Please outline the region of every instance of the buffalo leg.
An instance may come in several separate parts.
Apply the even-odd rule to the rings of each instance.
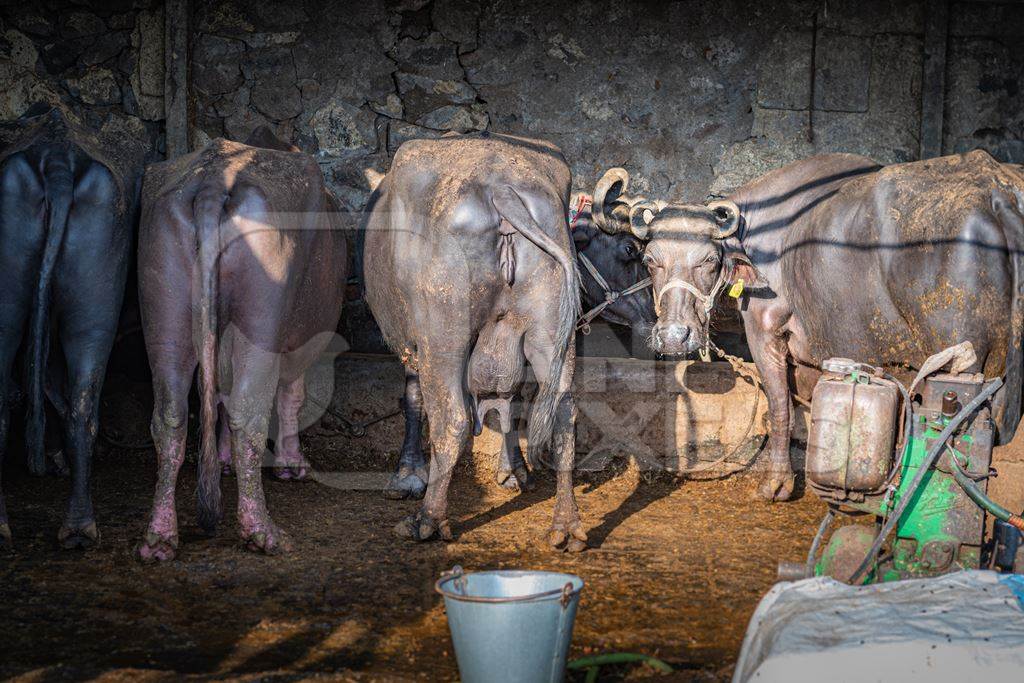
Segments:
[[[117,203],[117,184],[110,172],[99,163],[92,163],[78,177],[58,262],[55,267],[52,293],[54,317],[65,367],[64,452],[71,469],[71,494],[64,523],[57,534],[62,547],[87,547],[96,543],[99,537],[94,517],[90,486],[94,442],[98,432],[99,404],[107,362],[113,346],[125,287],[126,269],[131,242],[128,230],[118,226],[115,207]]]
[[[232,371],[233,383],[228,405],[233,455],[238,491],[238,514],[239,533],[244,545],[251,550],[272,554],[290,551],[292,547],[290,539],[273,522],[267,510],[261,475],[271,412],[279,378],[279,360],[272,354],[236,338],[232,358]]]
[[[577,409],[570,390],[575,359],[575,343],[570,343],[560,378],[551,377],[551,365],[554,351],[545,334],[532,331],[526,335],[525,353],[540,383],[558,381],[560,395],[557,402],[552,435],[552,463],[556,472],[556,499],[552,525],[546,540],[549,546],[576,552],[586,549],[587,535],[583,529],[573,489],[573,474],[575,458],[575,424],[577,416]],[[532,445],[528,445],[532,451],[536,448]]]
[[[513,426],[510,430],[502,433],[502,446],[499,454],[498,465],[495,477],[496,482],[505,489],[533,490],[534,482],[529,472],[519,444],[518,430]]]
[[[150,521],[143,540],[138,549],[140,559],[146,563],[173,559],[178,547],[178,528],[175,498],[177,478],[184,459],[187,437],[188,397],[191,381],[197,362],[189,344],[177,350],[176,358],[168,357],[166,349],[157,351],[162,357],[152,358],[153,371],[154,409],[151,424],[151,431],[158,462],[157,481]]]
[[[451,540],[452,536],[447,517],[447,498],[453,470],[462,452],[469,443],[471,428],[463,387],[464,354],[450,353],[441,358],[425,354],[420,358],[428,358],[424,364],[430,369],[421,372],[420,379],[430,431],[432,450],[429,479],[422,506],[418,512],[399,523],[395,530],[400,536],[421,541],[429,540],[437,534],[444,540]]]
[[[11,369],[13,365],[15,353],[20,339],[19,335],[6,335],[0,342],[0,550],[4,550],[10,547],[11,543],[10,523],[7,518],[7,510],[3,495],[3,467],[4,455],[7,450],[7,434],[10,427],[10,411]],[[19,313],[16,309],[12,310],[0,302],[0,309],[4,314],[4,318],[0,320],[0,325],[8,323],[7,315]],[[10,329],[19,330],[23,323],[15,319]],[[24,305],[18,316],[24,320],[25,314]]]
[[[5,452],[9,426],[8,383],[9,365],[5,364],[0,367],[0,552],[11,547],[12,539],[6,508],[2,485],[3,457]]]
[[[222,476],[228,476],[232,474],[232,468],[231,433],[229,425],[228,413],[222,399],[218,404],[218,421],[217,425],[218,433],[218,443],[217,447],[219,460],[222,468]]]
[[[21,342],[38,282],[39,265],[45,236],[44,217],[40,210],[45,196],[38,172],[23,153],[14,153],[7,157],[0,166],[0,242],[3,246],[4,267],[0,269],[0,370],[0,470],[2,470],[10,421],[10,407],[12,371],[16,352]],[[10,547],[11,535],[2,489],[0,484],[0,548]]]
[[[90,479],[94,441],[98,430],[99,399],[106,356],[109,351],[109,344],[101,342],[95,345],[99,348],[76,345],[66,348],[69,376],[68,408],[65,423],[65,447],[71,469],[72,481],[72,490],[64,523],[58,533],[58,541],[63,548],[90,547],[99,541],[99,535],[95,521],[90,489]]]
[[[393,499],[422,498],[427,486],[427,468],[422,446],[423,402],[419,377],[411,372],[406,372],[405,389],[402,405],[405,421],[405,432],[397,470],[390,479],[384,491],[385,496]]]
[[[775,334],[766,334],[765,344],[752,340],[750,344],[751,353],[760,374],[768,402],[770,430],[768,451],[769,459],[768,468],[759,490],[760,496],[770,501],[786,501],[793,495],[795,480],[789,455],[790,437],[791,402],[787,372],[788,349],[784,338]]]
[[[305,388],[304,377],[300,377],[289,383],[282,384],[277,392],[278,431],[275,447],[274,476],[282,480],[300,481],[307,478],[310,466],[301,454],[299,434],[299,412],[305,400]]]

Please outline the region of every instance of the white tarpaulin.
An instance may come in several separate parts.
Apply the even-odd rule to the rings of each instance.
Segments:
[[[974,681],[1023,681],[1024,673],[1024,575],[1000,575],[989,571],[964,571],[935,578],[892,582],[856,588],[824,577],[777,584],[763,598],[750,621],[732,683],[784,681],[788,683],[814,682],[836,683],[944,681],[967,683]]]

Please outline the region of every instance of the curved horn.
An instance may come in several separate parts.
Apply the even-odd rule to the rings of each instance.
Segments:
[[[711,238],[719,240],[724,239],[734,234],[738,230],[740,222],[740,209],[734,202],[726,200],[719,200],[711,202],[706,205],[708,209],[712,211],[718,226],[717,229],[712,229],[711,234]]]
[[[649,238],[650,225],[654,220],[662,206],[652,201],[642,201],[631,207],[629,215],[629,224],[630,230],[636,238],[645,241]]]
[[[595,224],[603,231],[607,233],[619,232],[624,226],[611,224],[606,213],[606,203],[608,204],[607,210],[610,210],[617,199],[626,193],[629,186],[629,174],[624,168],[615,167],[605,172],[595,187],[592,200],[592,218]]]

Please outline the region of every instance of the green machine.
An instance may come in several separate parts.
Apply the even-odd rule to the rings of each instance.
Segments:
[[[1024,570],[1024,519],[993,503],[986,494],[991,468],[993,436],[990,402],[1002,381],[955,370],[972,365],[974,356],[969,344],[961,344],[930,358],[909,388],[881,369],[846,359],[833,358],[822,364],[823,375],[813,391],[806,466],[806,485],[829,505],[805,563],[780,563],[779,577],[788,580],[823,574],[854,584],[932,576],[960,569],[974,569],[991,566],[1005,571]],[[837,517],[857,518],[835,530],[819,554],[820,545]],[[994,516],[994,533],[986,539],[986,514]],[[937,372],[951,363],[953,372]]]

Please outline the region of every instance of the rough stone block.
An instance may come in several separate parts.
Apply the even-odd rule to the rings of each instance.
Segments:
[[[728,146],[714,165],[714,178],[710,185],[709,192],[719,196],[726,196],[738,188],[770,171],[814,153],[814,147],[808,142],[805,135],[797,135],[788,142],[779,142],[766,138],[753,138]]]
[[[81,54],[80,63],[86,66],[92,66],[100,64],[119,55],[130,43],[130,36],[128,32],[122,31],[112,31],[96,37],[91,45]]]
[[[880,34],[872,38],[872,48],[869,107],[873,114],[887,112],[900,113],[915,117],[919,116],[921,105],[923,43],[922,39],[915,36]]]
[[[757,86],[757,104],[762,107],[773,109],[808,109],[810,102],[810,65],[812,34],[808,31],[792,31],[782,33],[774,37],[761,58]]]
[[[927,10],[927,0],[829,0],[819,15],[819,27],[843,31],[844,33],[868,36],[880,33],[899,34],[924,34],[924,14]],[[965,3],[971,5],[976,3]]]
[[[833,152],[848,152],[862,154],[884,164],[898,163],[915,160],[919,153],[918,129],[913,125],[916,121],[905,121],[889,113],[879,115],[860,113],[821,111],[814,114],[814,140],[816,153]]]
[[[435,0],[432,6],[432,20],[434,25],[444,37],[458,44],[459,53],[469,52],[477,48],[477,27],[481,5],[474,0]]]
[[[341,156],[357,151],[367,153],[372,152],[376,144],[375,113],[346,102],[342,98],[335,97],[313,115],[310,124],[315,135],[322,155]]]
[[[820,32],[817,43],[815,63],[814,108],[818,110],[856,112],[867,112],[871,62],[871,41],[863,37],[832,33]]]
[[[1024,138],[1024,51],[1020,45],[1009,46],[1002,40],[967,38],[950,39],[947,60],[946,91],[943,145],[944,151],[967,150],[982,144],[1007,158],[1014,153],[1014,142]]]
[[[407,116],[413,120],[437,108],[455,104],[473,104],[477,99],[477,93],[469,84],[459,80],[440,80],[400,71],[395,77],[402,103]]]
[[[751,134],[756,137],[764,138],[771,142],[781,145],[800,145],[807,141],[810,116],[809,112],[805,110],[789,110],[767,109],[755,106],[753,123],[751,129]]]
[[[488,124],[488,117],[486,111],[481,107],[475,105],[470,107],[450,105],[436,109],[422,116],[416,121],[417,125],[438,130],[451,131],[462,133],[486,129]]]
[[[139,106],[139,115],[145,120],[158,120],[164,118],[164,64],[165,60],[164,39],[164,21],[162,7],[154,10],[139,12],[132,38],[132,46],[137,54],[136,65],[131,77],[131,86]]]
[[[303,110],[301,94],[296,84],[298,79],[294,62],[290,50],[283,48],[264,49],[247,52],[242,63],[243,73],[253,81],[250,96],[250,105],[270,120],[281,121],[298,116]]]
[[[423,39],[403,38],[399,40],[393,52],[395,60],[401,65],[403,71],[439,80],[459,81],[464,77],[464,71],[458,61],[455,44],[436,31]]]
[[[111,105],[121,102],[121,90],[111,71],[104,68],[92,68],[78,77],[66,79],[65,83],[72,95],[80,99],[83,103],[91,105]]]
[[[35,75],[35,69],[39,56],[33,43],[28,37],[14,29],[9,29],[3,33],[0,43],[0,91],[4,92],[0,100],[0,119],[8,120],[17,118],[33,104],[38,101],[58,102],[60,98],[50,85]]]
[[[244,142],[255,129],[262,125],[270,125],[270,123],[265,117],[246,106],[247,107],[241,107],[233,114],[224,120],[224,128],[227,139],[240,142]]]
[[[1024,35],[1024,4],[1018,3],[976,2],[952,2],[950,9],[949,34],[955,37],[1009,37],[1019,39]]]
[[[246,47],[242,41],[210,35],[201,35],[194,43],[191,66],[192,70],[191,83],[196,90],[208,96],[233,92],[246,82],[241,70],[241,59]]]
[[[65,38],[79,38],[87,36],[93,36],[103,34],[107,29],[106,25],[101,18],[91,13],[82,11],[77,11],[65,15],[60,23],[60,33]]]

